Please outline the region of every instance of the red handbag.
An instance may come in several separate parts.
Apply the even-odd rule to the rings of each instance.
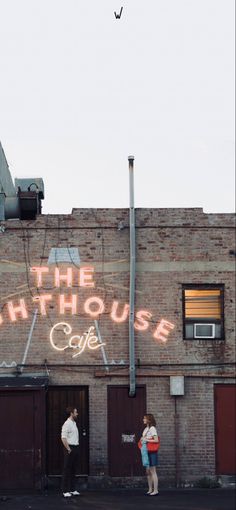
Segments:
[[[147,443],[147,448],[148,452],[157,452],[159,450],[160,444],[160,436],[158,436],[158,441],[157,443],[147,442],[146,445]],[[143,448],[142,447],[142,443],[141,440],[139,440],[138,445],[139,449]]]

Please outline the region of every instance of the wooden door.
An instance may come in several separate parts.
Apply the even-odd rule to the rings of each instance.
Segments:
[[[215,443],[216,447],[216,474],[221,475],[236,475],[236,411],[236,384],[216,384],[214,390],[215,388],[215,433],[216,439]]]
[[[43,463],[42,465],[44,433],[44,390],[35,390],[12,389],[10,390],[0,390],[0,490],[33,490],[42,488]]]
[[[136,389],[136,396],[131,398],[129,395],[129,386],[108,386],[108,445],[109,467],[109,474],[112,476],[139,476],[144,474],[144,470],[142,466],[140,452],[137,446],[137,442],[141,436],[143,429],[143,417],[146,411],[146,390],[145,386],[138,386]]]
[[[47,475],[61,475],[63,463],[63,448],[61,440],[61,429],[63,424],[66,419],[65,410],[68,406],[73,406],[77,409],[79,414],[77,423],[79,431],[80,441],[80,451],[77,475],[87,475],[89,472],[89,421],[88,386],[49,386],[47,396]]]

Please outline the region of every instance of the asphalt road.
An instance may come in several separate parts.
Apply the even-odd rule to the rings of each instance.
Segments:
[[[146,496],[142,490],[119,490],[100,491],[102,492],[85,491],[79,496],[65,500],[60,494],[52,493],[48,493],[36,495],[0,495],[0,510],[73,510],[77,509],[90,510],[147,510],[145,509],[171,510],[235,510],[235,491],[231,489],[208,489],[168,490],[164,490],[160,492],[159,496],[155,497]]]

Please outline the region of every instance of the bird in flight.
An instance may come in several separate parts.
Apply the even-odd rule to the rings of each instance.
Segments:
[[[120,19],[122,14],[123,8],[124,7],[121,7],[120,12],[121,13],[118,13],[114,12],[115,17],[116,19]]]

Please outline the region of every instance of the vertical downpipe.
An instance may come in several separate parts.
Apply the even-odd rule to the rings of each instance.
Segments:
[[[134,309],[135,287],[135,221],[134,198],[134,175],[133,168],[134,156],[128,156],[129,166],[129,180],[130,202],[130,280],[129,303],[129,378],[130,382],[129,395],[130,397],[134,397],[136,392],[135,377],[135,357],[134,334]]]
[[[175,455],[176,471],[175,478],[176,488],[180,487],[179,486],[180,479],[179,474],[179,461],[180,463],[179,454],[179,416],[177,408],[177,398],[178,397],[174,396],[175,402]]]

